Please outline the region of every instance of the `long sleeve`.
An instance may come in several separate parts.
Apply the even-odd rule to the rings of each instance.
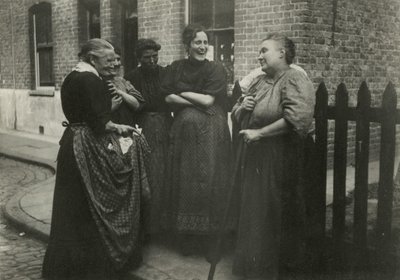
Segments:
[[[226,95],[227,87],[227,83],[226,74],[225,70],[221,64],[214,62],[210,62],[209,71],[208,70],[208,75],[205,82],[203,92],[201,93],[208,94],[214,96],[222,95]]]
[[[301,136],[306,136],[312,124],[314,114],[315,98],[315,94],[313,86],[311,82],[306,75],[296,70],[289,70],[291,72],[282,86],[282,94],[283,116],[285,120],[291,124],[294,130]]]
[[[175,61],[164,71],[163,76],[161,82],[161,91],[164,97],[165,96],[172,94],[177,94],[181,92],[177,89],[176,80],[176,74],[177,76],[182,63],[181,61]]]

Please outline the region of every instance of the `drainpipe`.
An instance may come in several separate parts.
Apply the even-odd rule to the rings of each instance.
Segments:
[[[15,53],[14,34],[14,22],[13,13],[12,2],[10,2],[10,13],[11,33],[11,41],[12,59],[13,69],[12,73],[13,81],[13,91],[14,111],[14,130],[17,130],[17,107],[16,88],[16,71],[15,66],[16,68],[15,61]]]
[[[189,24],[189,0],[185,0],[184,3],[184,24],[185,26]]]

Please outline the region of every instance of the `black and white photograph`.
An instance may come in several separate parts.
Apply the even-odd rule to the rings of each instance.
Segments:
[[[400,280],[400,0],[14,0],[0,0],[0,280]]]

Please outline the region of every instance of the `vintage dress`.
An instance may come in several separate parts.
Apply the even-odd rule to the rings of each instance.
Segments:
[[[235,107],[232,114],[232,119],[243,129],[248,128],[258,129],[270,124],[283,117],[288,122],[292,129],[290,133],[279,136],[264,138],[251,145],[244,145],[242,139],[238,159],[242,168],[238,168],[237,185],[241,191],[241,203],[237,242],[233,268],[233,273],[247,277],[263,277],[272,279],[277,276],[279,263],[290,266],[296,264],[304,246],[304,236],[305,214],[304,196],[300,175],[302,167],[303,151],[304,142],[312,122],[315,99],[315,95],[311,81],[300,71],[290,69],[280,75],[274,83],[264,75],[257,78],[250,87],[247,94],[254,95],[256,100],[256,106],[252,112],[248,113]]]
[[[172,118],[171,113],[165,101],[165,97],[160,90],[160,80],[162,79],[165,68],[158,65],[156,69],[146,69],[140,66],[132,71],[126,74],[125,78],[140,92],[146,102],[134,116],[137,121],[151,148],[150,165],[150,172],[149,177],[152,196],[151,197],[149,213],[145,213],[146,232],[153,234],[159,232],[161,223],[162,207],[165,197],[165,186],[168,184],[166,174],[168,149],[169,145],[169,132],[172,122]]]
[[[137,119],[135,117],[135,112],[131,109],[127,103],[123,101],[117,109],[111,113],[111,121],[118,124],[122,124],[134,126],[137,122]],[[144,100],[141,94],[134,87],[130,82],[121,77],[116,76],[108,80],[114,84],[115,88],[119,89],[136,98],[140,104],[140,106],[143,106]]]
[[[131,263],[136,266],[141,260],[139,232],[141,195],[145,189],[148,193],[146,170],[143,165],[146,157],[141,138],[133,138],[133,144],[126,154],[122,154],[116,135],[104,131],[105,125],[110,119],[111,104],[106,85],[97,75],[93,67],[93,72],[71,72],[66,78],[61,89],[62,107],[69,124],[62,137],[58,157],[50,237],[43,264],[43,276],[47,279],[113,279]]]
[[[226,78],[224,69],[220,64],[206,60],[201,62],[190,58],[173,62],[167,71],[162,84],[162,90],[166,95],[173,94],[178,94],[185,91],[192,91],[198,93],[211,95],[215,97],[214,105],[206,109],[199,107],[186,107],[174,112],[174,120],[171,130],[169,161],[169,180],[167,203],[168,225],[170,229],[182,234],[208,234],[215,231],[221,222],[226,203],[226,196],[229,190],[231,151],[230,133],[228,128],[226,106],[228,107]]]

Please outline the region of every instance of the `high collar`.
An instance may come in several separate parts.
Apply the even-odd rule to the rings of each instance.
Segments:
[[[209,60],[206,59],[202,60],[198,60],[190,56],[188,58],[188,62],[192,65],[198,66],[202,65],[207,61]]]
[[[155,65],[157,66],[153,68],[151,68],[140,66],[140,69],[144,72],[142,73],[155,74],[157,73],[159,69],[159,65]]]

